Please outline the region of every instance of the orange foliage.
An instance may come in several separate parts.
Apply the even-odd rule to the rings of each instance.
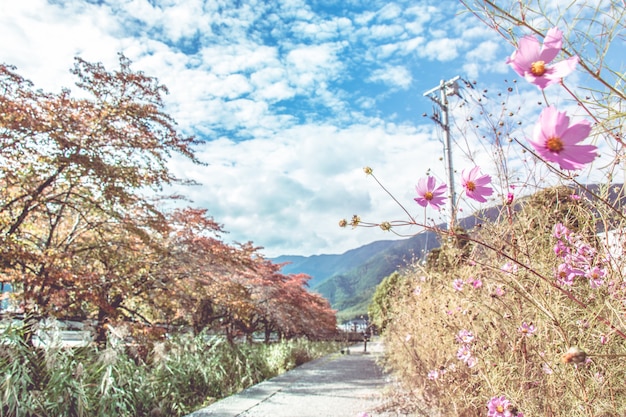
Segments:
[[[335,330],[335,317],[327,302],[305,288],[308,277],[301,275],[281,275],[279,266],[265,260],[251,243],[235,246],[226,244],[221,237],[223,230],[204,209],[186,208],[167,214],[158,209],[155,198],[164,185],[179,181],[168,171],[167,162],[172,153],[178,153],[198,164],[193,152],[194,139],[180,136],[175,129],[174,122],[163,110],[162,94],[167,90],[153,78],[131,70],[129,61],[120,55],[118,71],[109,72],[101,65],[77,59],[73,71],[83,92],[80,99],[73,97],[68,89],[52,95],[35,89],[9,66],[0,64],[0,281],[13,283],[24,312],[36,316],[91,318],[99,323],[99,338],[105,337],[105,322],[130,321],[144,325],[160,323],[193,327],[196,332],[208,328],[224,332],[231,338],[259,331],[280,333],[285,336],[322,337]]]

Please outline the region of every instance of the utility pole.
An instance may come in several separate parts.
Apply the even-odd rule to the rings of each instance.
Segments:
[[[440,85],[422,94],[428,97],[436,103],[441,108],[441,118],[435,113],[432,118],[438,124],[442,127],[444,138],[444,161],[446,173],[448,178],[449,196],[449,206],[450,216],[448,230],[452,232],[456,222],[456,196],[454,182],[454,174],[450,135],[448,107],[448,96],[455,95],[459,95],[457,81],[461,78],[457,76],[447,81],[441,80]],[[435,93],[439,92],[439,98]]]

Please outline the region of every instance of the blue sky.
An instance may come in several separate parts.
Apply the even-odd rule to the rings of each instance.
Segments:
[[[119,51],[132,60],[132,67],[155,77],[169,89],[165,110],[175,118],[181,131],[203,140],[196,153],[207,166],[195,166],[174,157],[170,166],[177,176],[198,181],[203,185],[177,190],[191,199],[190,205],[205,207],[229,232],[226,239],[239,242],[254,241],[269,257],[286,254],[340,253],[375,240],[396,238],[377,229],[346,230],[338,228],[338,220],[358,213],[364,219],[384,221],[402,218],[404,213],[363,172],[363,166],[370,166],[391,192],[416,215],[425,216],[413,201],[414,185],[428,170],[440,179],[445,179],[440,131],[423,113],[432,113],[433,103],[422,93],[457,75],[489,87],[516,76],[503,62],[513,49],[454,1],[258,0],[90,0],[27,0],[4,2],[0,16],[0,61],[17,66],[18,72],[46,91],[58,92],[61,87],[72,87],[74,82],[70,72],[75,55],[115,70]],[[458,171],[486,159],[486,155],[459,152],[454,161]],[[518,101],[537,100],[538,92],[531,87]],[[445,221],[445,213],[427,212],[434,222]],[[493,203],[500,203],[502,193],[495,193]]]

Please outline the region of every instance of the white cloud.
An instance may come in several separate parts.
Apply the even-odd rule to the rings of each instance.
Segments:
[[[243,42],[234,44],[220,45],[214,45],[203,47],[200,53],[201,62],[205,69],[218,74],[229,74],[241,72],[248,72],[262,69],[268,66],[278,65],[278,54],[275,47],[265,46],[250,42]]]
[[[397,19],[402,13],[400,6],[392,2],[387,4],[377,12],[377,16],[380,21],[393,20]]]
[[[382,82],[392,87],[398,87],[406,90],[412,83],[412,78],[411,74],[405,66],[388,66],[387,67],[378,69],[373,72],[370,78],[371,81],[376,82]]]
[[[464,45],[464,41],[462,39],[446,38],[440,38],[438,39],[434,39],[428,42],[423,49],[420,49],[419,53],[423,56],[431,60],[435,60],[443,62],[451,61],[459,56],[459,48]]]
[[[74,81],[69,72],[74,57],[79,54],[86,59],[110,63],[118,61],[116,54],[121,46],[121,40],[114,38],[109,33],[119,31],[119,24],[102,9],[94,5],[83,3],[78,5],[70,3],[64,5],[52,4],[42,0],[35,0],[31,2],[9,2],[3,5],[3,11],[0,15],[0,38],[4,41],[0,60],[15,65],[31,79],[36,82],[39,88],[58,90],[60,86],[71,87]],[[63,62],[63,67],[59,67],[58,62]]]
[[[467,53],[466,58],[469,60],[473,60],[485,62],[494,61],[500,45],[494,41],[488,40],[480,43]]]
[[[317,20],[313,22],[304,21],[295,23],[293,30],[299,35],[317,40],[319,42],[324,42],[331,41],[342,35],[349,36],[353,28],[352,21],[345,17],[340,17],[336,18],[331,18],[327,20]]]
[[[372,36],[378,39],[384,38],[388,38],[397,37],[404,33],[404,28],[399,25],[375,25],[368,28]]]
[[[420,4],[409,7],[405,12],[408,16],[413,15],[414,19],[406,23],[405,26],[409,32],[415,35],[422,34],[426,30],[429,23],[440,15],[439,11],[435,6]]]

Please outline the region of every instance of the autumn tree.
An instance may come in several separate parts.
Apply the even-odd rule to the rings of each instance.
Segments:
[[[151,298],[159,305],[162,312],[168,312],[160,319],[171,323],[191,325],[196,333],[208,328],[223,330],[228,333],[232,330],[230,326],[236,317],[242,317],[252,308],[248,291],[236,278],[242,275],[252,274],[253,264],[252,257],[256,250],[251,244],[235,245],[226,244],[222,239],[223,229],[208,213],[206,209],[186,208],[173,211],[168,217],[170,232],[164,245],[166,253],[159,263],[157,272],[160,281],[167,282],[167,287],[154,291]]]
[[[177,134],[174,121],[163,111],[162,95],[167,91],[153,78],[131,70],[129,61],[121,55],[118,70],[109,73],[101,64],[93,64],[77,58],[73,72],[80,90],[77,96],[67,89],[55,94],[34,90],[32,84],[18,75],[13,67],[0,64],[0,282],[12,282],[27,317],[32,320],[42,316],[93,318],[98,324],[98,340],[105,339],[104,323],[122,321],[151,325],[155,323],[190,325],[196,333],[206,329],[224,332],[229,339],[263,330],[291,337],[300,336],[319,337],[335,330],[334,313],[324,299],[306,290],[306,275],[281,275],[280,267],[265,259],[251,243],[231,245],[222,241],[224,230],[204,209],[188,208],[165,211],[160,204],[162,186],[179,181],[167,169],[168,158],[175,152],[198,164],[193,152],[194,139]]]
[[[151,196],[165,185],[177,181],[167,169],[167,159],[174,153],[182,154],[197,163],[192,151],[193,139],[181,136],[176,132],[174,122],[163,110],[162,96],[166,91],[155,79],[131,70],[129,61],[120,55],[120,70],[109,72],[100,64],[92,64],[77,58],[73,72],[77,78],[80,98],[73,97],[69,89],[56,94],[34,90],[32,84],[18,75],[13,67],[0,64],[0,147],[2,151],[0,169],[0,279],[4,282],[12,282],[20,295],[25,312],[41,315],[58,314],[59,306],[85,312],[87,304],[102,306],[102,300],[89,298],[98,282],[109,282],[114,265],[101,263],[97,268],[84,260],[111,255],[124,245],[149,244],[151,234],[164,232],[167,228],[166,219],[156,207]],[[124,270],[116,269],[115,274],[128,276]]]

